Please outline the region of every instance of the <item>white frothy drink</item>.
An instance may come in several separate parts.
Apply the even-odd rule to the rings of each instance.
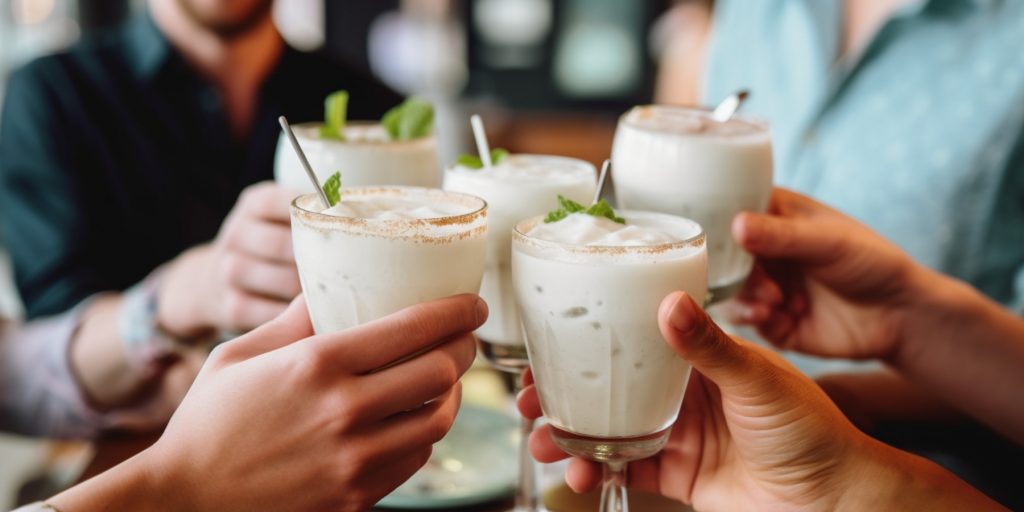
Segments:
[[[457,165],[445,172],[444,189],[480,196],[488,202],[488,246],[485,270],[480,294],[489,305],[490,315],[487,322],[475,332],[482,344],[482,353],[495,365],[508,371],[519,371],[528,366],[518,311],[516,307],[511,274],[511,248],[512,230],[517,222],[558,208],[558,194],[583,204],[590,201],[595,190],[595,168],[585,161],[563,157],[539,155],[512,155],[490,169],[473,169]]]
[[[360,122],[349,122],[343,130],[344,140],[339,140],[320,137],[321,123],[306,123],[292,126],[295,136],[321,183],[338,170],[343,174],[343,187],[370,186],[400,186],[437,187],[440,183],[440,171],[435,140],[432,136],[408,140],[394,141],[380,123]],[[278,141],[275,159],[275,182],[287,188],[298,191],[313,192],[312,187],[298,158],[285,135],[281,134]]]
[[[711,120],[709,111],[666,106],[641,106],[633,109],[620,119],[613,144],[612,157],[615,190],[618,203],[624,208],[657,211],[690,218],[700,223],[707,235],[709,263],[709,282],[717,300],[736,292],[751,270],[752,258],[731,237],[732,218],[742,211],[764,212],[771,196],[773,168],[770,132],[763,122],[738,116],[724,123]]]
[[[407,187],[380,188],[361,187],[343,189],[340,203],[324,210],[315,194],[300,196],[293,202],[291,210],[293,243],[296,262],[314,329],[318,333],[339,331],[388,315],[411,305],[452,295],[478,292],[484,265],[486,234],[486,203],[477,197],[431,189]]]
[[[691,366],[666,345],[658,328],[657,313],[661,301],[673,291],[684,290],[700,305],[707,291],[707,255],[700,225],[690,220],[665,214],[624,211],[625,225],[603,218],[577,213],[547,225],[538,217],[518,224],[513,241],[513,272],[517,299],[522,312],[531,366],[545,417],[556,429],[556,440],[566,451],[575,449],[564,433],[599,439],[607,460],[618,458],[627,460],[653,454],[663,446],[668,428],[677,418]],[[618,446],[615,442],[655,435],[655,440],[646,443]],[[603,461],[602,455],[588,448],[571,452]]]

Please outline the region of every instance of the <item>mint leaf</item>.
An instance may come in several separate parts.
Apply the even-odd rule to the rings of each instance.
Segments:
[[[349,96],[348,91],[340,90],[331,94],[326,98],[324,103],[325,107],[324,124],[320,130],[320,135],[325,138],[344,139],[343,132],[346,122],[347,108]]]
[[[545,224],[559,221],[574,213],[582,213],[598,217],[603,217],[621,224],[625,224],[625,219],[616,216],[613,208],[608,204],[606,200],[602,199],[590,207],[586,207],[559,194],[558,199],[560,205],[559,209],[550,211],[546,216],[544,220]]]
[[[584,213],[594,216],[603,217],[621,224],[625,224],[625,219],[617,216],[613,208],[607,203],[606,199],[602,199],[587,209]]]
[[[490,154],[492,165],[499,165],[503,161],[510,155],[509,151],[503,148],[496,148],[491,150]]]
[[[475,170],[483,169],[484,165],[482,159],[476,155],[463,153],[459,155],[454,164]],[[509,156],[509,152],[502,148],[497,148],[491,151],[491,155],[492,165],[498,165]]]
[[[383,116],[381,123],[393,140],[409,140],[429,136],[433,131],[434,110],[432,104],[418,97],[409,97],[401,104],[391,109]]]
[[[341,174],[340,172],[336,172],[328,178],[324,183],[322,187],[330,205],[330,206],[334,206],[340,202]]]
[[[482,161],[478,156],[464,153],[458,156],[455,162],[456,165],[476,170],[483,168],[484,165]]]

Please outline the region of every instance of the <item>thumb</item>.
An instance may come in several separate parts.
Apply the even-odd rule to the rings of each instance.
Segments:
[[[745,249],[760,258],[797,260],[803,263],[816,264],[829,263],[841,256],[848,231],[837,226],[802,218],[777,216],[745,212],[735,216],[731,227],[734,239]]]
[[[662,301],[658,314],[660,330],[667,344],[704,376],[724,390],[747,390],[751,393],[760,394],[764,389],[763,384],[768,384],[764,379],[770,373],[771,363],[761,355],[738,343],[720,329],[702,309],[684,292],[674,292]]]
[[[304,294],[300,294],[291,303],[287,309],[275,318],[244,335],[223,344],[219,348],[224,356],[236,361],[247,359],[272,351],[313,335],[314,334],[306,304]]]

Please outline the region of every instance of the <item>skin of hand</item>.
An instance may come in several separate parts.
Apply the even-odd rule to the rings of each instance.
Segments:
[[[935,412],[947,404],[1018,443],[1024,443],[1024,408],[1020,407],[1019,389],[1024,389],[1024,320],[962,282],[919,265],[897,247],[854,220],[807,197],[784,189],[775,189],[768,214],[742,213],[733,220],[733,237],[758,259],[754,270],[739,297],[740,310],[731,320],[752,325],[768,340],[778,346],[825,357],[876,358],[888,364],[915,389],[903,388],[884,393],[887,400],[924,393],[936,407],[927,408]],[[840,385],[854,401],[873,400],[861,384],[847,379]]]
[[[476,295],[460,295],[413,306],[382,319],[338,333],[314,335],[303,298],[299,298],[278,319],[215,349],[157,443],[131,460],[50,500],[58,509],[85,512],[96,510],[330,510],[349,511],[366,510],[408,478],[429,459],[432,445],[449,432],[462,398],[459,379],[475,358],[475,341],[471,332],[485,321],[488,308]]]
[[[214,241],[185,252],[170,265],[161,285],[158,296],[158,316],[162,326],[173,334],[187,337],[213,329],[232,331],[246,331],[263,324],[281,313],[301,290],[291,242],[289,206],[296,194],[271,182],[262,182],[244,189],[235,206],[224,222]]]
[[[927,279],[926,270],[916,264],[899,248],[875,234],[864,225],[803,195],[779,188],[774,191],[768,214],[742,213],[733,220],[733,237],[759,260],[739,297],[739,305],[730,316],[736,323],[754,325],[764,338],[779,347],[827,357],[891,359],[897,350],[904,328],[906,312],[913,307]]]
[[[665,298],[659,312],[659,324],[668,345],[693,364],[694,369],[679,416],[664,450],[654,457],[630,463],[627,476],[631,487],[661,494],[693,505],[696,510],[857,510],[902,509],[925,506],[945,510],[992,510],[1000,507],[934,464],[877,442],[857,430],[815,384],[771,351],[729,338],[681,291]],[[595,462],[572,459],[565,480],[577,493],[589,490],[600,484],[601,470]],[[548,424],[535,430],[528,443],[536,460],[550,463],[567,457],[552,441]],[[519,411],[533,419],[542,413],[530,376],[519,398]]]

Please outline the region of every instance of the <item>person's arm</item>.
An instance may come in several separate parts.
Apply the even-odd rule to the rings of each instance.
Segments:
[[[1024,403],[1021,399],[1024,380],[1024,319],[989,299],[967,284],[921,267],[921,277],[912,288],[919,299],[904,312],[904,326],[899,347],[887,361],[909,379],[1017,443],[1024,444]]]
[[[733,222],[733,234],[742,246],[759,258],[759,265],[746,284],[740,298],[746,309],[736,320],[754,325],[768,341],[783,347],[828,357],[884,360],[922,390],[937,397],[1015,441],[1024,444],[1024,407],[1018,397],[1024,382],[1024,320],[985,297],[966,284],[923,267],[909,258],[903,251],[858,222],[803,195],[776,188],[770,214],[741,213]]]
[[[340,332],[314,336],[304,300],[298,298],[286,312],[262,327],[216,348],[158,442],[132,459],[46,501],[63,512],[85,512],[115,510],[366,510],[426,464],[432,445],[444,437],[453,423],[461,400],[460,376],[471,366],[476,353],[472,331],[486,320],[487,306],[475,295],[460,295],[413,306],[382,319]]]
[[[875,371],[828,373],[815,378],[816,382],[852,422],[863,431],[871,432],[880,424],[908,421],[935,422],[952,422],[963,418],[963,414],[946,402],[938,399],[933,393],[927,391],[904,376],[888,368]]]

